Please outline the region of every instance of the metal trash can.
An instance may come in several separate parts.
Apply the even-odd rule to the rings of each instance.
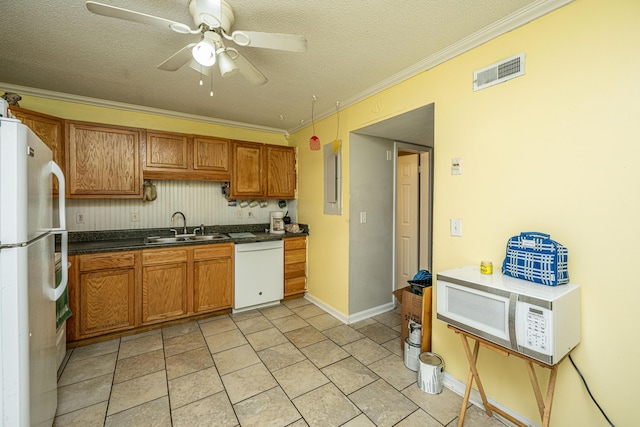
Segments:
[[[430,394],[440,394],[443,390],[443,378],[444,362],[441,356],[434,353],[426,352],[420,354],[419,358],[418,387],[423,391]]]

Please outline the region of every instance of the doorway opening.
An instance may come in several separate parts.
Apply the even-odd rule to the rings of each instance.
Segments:
[[[395,147],[396,156],[395,189],[395,239],[395,251],[394,290],[407,286],[407,282],[420,270],[431,271],[432,259],[432,205],[433,159],[432,148],[408,143],[396,142]]]

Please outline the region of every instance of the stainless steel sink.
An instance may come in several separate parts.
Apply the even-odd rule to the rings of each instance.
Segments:
[[[197,241],[208,240],[214,240],[229,239],[229,236],[222,234],[209,234],[205,235],[197,235],[192,238],[192,239]]]
[[[186,243],[202,241],[220,240],[229,239],[229,236],[223,234],[215,233],[205,235],[185,234],[179,235],[172,237],[160,237],[162,236],[147,237],[144,244],[155,244],[178,243]]]

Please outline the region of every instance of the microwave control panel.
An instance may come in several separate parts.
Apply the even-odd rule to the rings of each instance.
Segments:
[[[518,344],[529,349],[540,353],[549,355],[553,353],[551,336],[553,331],[552,326],[552,314],[551,310],[526,303],[522,303],[520,315],[522,321],[521,326],[524,328],[523,335],[518,334]]]

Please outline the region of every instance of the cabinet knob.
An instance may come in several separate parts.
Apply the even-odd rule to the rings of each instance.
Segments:
[[[259,295],[262,295],[264,293],[260,292],[259,291]]]

